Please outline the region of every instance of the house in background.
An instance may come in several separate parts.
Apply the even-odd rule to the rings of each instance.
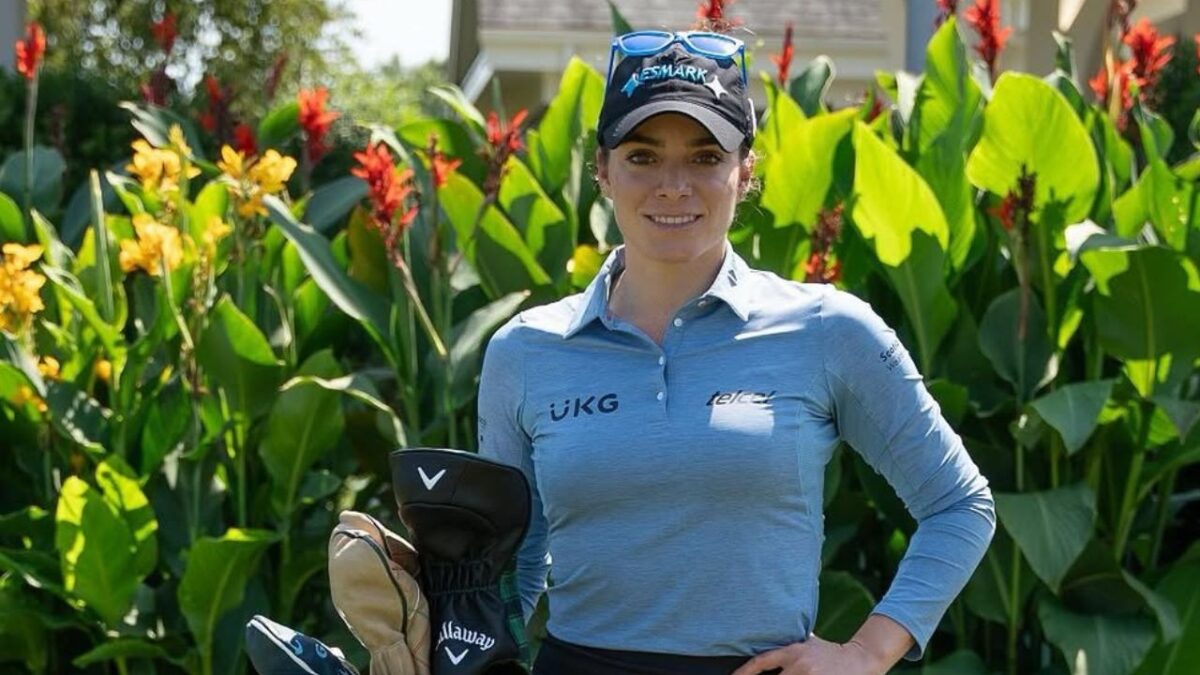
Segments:
[[[612,28],[608,3],[602,0],[454,0],[447,76],[484,110],[493,108],[493,81],[498,82],[503,108],[510,112],[525,106],[534,111],[553,98],[565,65],[575,54],[603,74],[607,65]],[[932,34],[937,8],[936,0],[737,0],[726,5],[727,15],[744,23],[735,35],[745,40],[752,57],[753,96],[761,104],[764,98],[757,72],[776,73],[769,55],[780,51],[786,23],[795,24],[793,76],[820,53],[832,58],[837,74],[827,98],[835,107],[854,103],[875,80],[875,71],[923,70],[925,45]],[[1105,23],[1110,0],[1002,0],[1002,23],[1015,29],[1001,58],[1001,68],[1044,74],[1053,70],[1056,46],[1051,34],[1056,29],[1072,38],[1081,87],[1102,62]],[[634,29],[686,28],[694,23],[699,0],[612,0]],[[1134,18],[1149,17],[1163,33],[1190,36],[1200,31],[1200,0],[1140,0]],[[959,0],[960,12],[974,0]]]

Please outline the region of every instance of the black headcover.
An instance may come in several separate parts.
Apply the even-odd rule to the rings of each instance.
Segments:
[[[528,652],[520,603],[515,584],[515,554],[525,536],[530,521],[531,499],[528,481],[518,469],[460,450],[418,448],[393,451],[390,457],[394,492],[401,517],[421,562],[420,580],[428,596],[434,641],[431,659],[432,675],[520,675],[528,672]]]

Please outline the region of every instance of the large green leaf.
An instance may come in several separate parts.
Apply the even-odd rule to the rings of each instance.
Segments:
[[[1065,222],[1075,224],[1087,216],[1099,185],[1099,172],[1095,151],[1084,127],[1065,98],[1050,85],[1031,75],[1008,72],[999,77],[990,103],[985,107],[983,132],[967,163],[967,174],[974,185],[1002,196],[1016,189],[1022,170],[1036,175],[1035,205],[1041,207],[1052,201],[1065,203]]]
[[[960,270],[966,265],[976,233],[976,213],[973,197],[973,190],[965,175],[965,154],[960,148],[961,140],[948,133],[939,137],[918,158],[916,169],[929,186],[944,211],[949,234],[947,255],[954,270]]]
[[[1084,482],[1047,491],[1022,493],[995,493],[996,510],[1000,521],[1013,538],[1036,574],[1051,588],[1057,591],[1060,583],[1090,539],[1096,512],[1095,496]]]
[[[293,100],[277,106],[268,112],[259,123],[255,140],[260,149],[273,148],[278,148],[291,137],[300,131],[299,116],[299,105],[297,101]]]
[[[765,157],[768,161],[778,153],[783,146],[783,142],[807,117],[796,101],[779,88],[768,74],[762,72],[762,83],[767,96],[767,104],[762,116],[763,124],[761,131],[756,135],[754,146],[759,155]]]
[[[154,571],[158,560],[158,548],[157,541],[158,523],[150,503],[142,489],[135,473],[120,457],[111,454],[96,467],[95,478],[105,499],[123,519],[134,539],[134,573],[140,578],[144,578]]]
[[[863,123],[857,122],[852,134],[856,153],[854,187],[856,195],[851,217],[862,236],[872,244],[876,257],[883,264],[888,277],[901,299],[912,330],[917,338],[922,372],[929,372],[936,349],[951,327],[957,308],[944,283],[944,252],[948,243],[948,228],[940,206],[925,181]]]
[[[505,168],[505,179],[501,182],[498,200],[500,205],[512,223],[522,234],[526,244],[544,270],[557,282],[567,275],[567,261],[571,259],[575,243],[575,234],[572,230],[570,222],[557,205],[542,189],[527,166],[515,157],[510,157]]]
[[[1136,237],[1146,222],[1150,222],[1161,241],[1169,247],[1178,251],[1186,251],[1195,208],[1193,198],[1196,190],[1194,181],[1188,181],[1174,174],[1164,161],[1156,159],[1152,161],[1133,186],[1113,203],[1113,211],[1118,234],[1128,237]]]
[[[103,496],[78,477],[72,476],[63,483],[56,511],[56,547],[60,556],[64,586],[67,591],[97,614],[108,626],[116,627],[130,607],[140,580],[135,559],[136,542],[126,523]]]
[[[339,393],[375,409],[380,416],[379,428],[384,432],[384,437],[396,447],[407,446],[406,434],[397,415],[387,404],[383,402],[371,381],[364,375],[357,373],[329,380],[310,376],[298,376],[291,379],[280,388],[282,393],[294,387],[305,385],[314,385],[330,391]]]
[[[192,122],[172,110],[148,104],[142,105],[130,102],[123,102],[118,105],[129,112],[133,118],[131,123],[146,139],[154,147],[165,147],[169,145],[169,132],[172,125],[179,125],[189,146],[193,153],[193,158],[202,161],[202,154],[205,139],[198,134]]]
[[[66,164],[57,150],[43,146],[35,146],[33,150],[32,199],[32,207],[44,213],[52,212],[57,208],[63,193],[62,178],[66,170]],[[9,154],[0,169],[0,191],[13,197],[19,204],[23,203],[26,184],[25,172],[26,168],[26,152],[22,150]]]
[[[847,572],[827,571],[820,575],[819,584],[820,590],[818,611],[813,632],[821,638],[841,643],[850,639],[866,619],[876,603],[869,590]]]
[[[547,193],[554,194],[563,188],[570,175],[573,148],[588,132],[596,127],[603,95],[604,82],[602,76],[578,57],[572,57],[563,74],[555,97],[550,103],[536,130],[528,133],[528,161],[534,175]]]
[[[277,513],[284,518],[290,517],[297,504],[297,495],[306,473],[318,459],[336,445],[344,427],[344,420],[339,393],[311,384],[300,384],[280,392],[273,405],[267,421],[265,435],[259,449],[264,465],[272,479],[272,505]],[[312,355],[299,369],[298,375],[334,379],[343,374],[331,351],[325,350]]]
[[[6,194],[0,191],[0,244],[12,242],[25,243],[28,239],[23,215],[20,206]]]
[[[978,113],[983,98],[978,86],[970,76],[970,62],[964,45],[958,34],[956,17],[950,16],[930,39],[926,49],[925,74],[918,88],[915,106],[916,122],[911,128],[915,132],[918,153],[923,154],[942,135],[950,136],[954,150],[960,153],[964,152],[968,128]]]
[[[1047,639],[1058,648],[1075,673],[1086,673],[1090,675],[1127,675],[1135,669],[1145,656],[1154,641],[1155,633],[1153,622],[1145,617],[1133,615],[1077,614],[1066,608],[1052,596],[1043,595],[1038,604],[1038,616]]]
[[[996,372],[1013,386],[1021,401],[1028,401],[1036,390],[1053,376],[1051,356],[1054,350],[1047,337],[1046,320],[1037,296],[1031,291],[1029,297],[1024,340],[1019,337],[1020,319],[1020,289],[1014,288],[995,298],[989,306],[980,323],[979,330],[979,343],[981,351],[988,358]]]
[[[452,173],[438,193],[439,201],[455,229],[459,248],[478,273],[483,287],[490,297],[498,298],[511,293],[551,284],[551,279],[540,265],[514,225],[490,202],[485,201],[483,193],[465,177]]]
[[[798,104],[807,116],[811,117],[817,115],[825,110],[824,100],[835,77],[836,69],[833,62],[828,56],[818,55],[797,74],[789,84],[789,94]]]
[[[788,133],[779,139],[779,148],[765,156],[760,172],[764,180],[761,205],[773,214],[775,228],[788,228],[802,225],[807,229],[813,226],[830,190],[834,184],[835,153],[840,143],[851,130],[855,117],[855,111],[851,109],[810,119],[798,117]]]
[[[112,660],[140,658],[170,661],[170,655],[163,647],[139,638],[121,637],[104,642],[83,654],[73,659],[71,663],[77,668],[82,668]]]
[[[281,363],[274,354],[266,338],[252,321],[240,311],[228,296],[224,296],[209,313],[209,322],[197,345],[197,359],[210,377],[224,388],[231,407],[251,419],[270,406],[281,376]]]
[[[458,114],[459,118],[471,128],[481,139],[485,133],[485,118],[458,86],[451,84],[440,84],[429,88],[428,92],[439,98]]]
[[[1159,640],[1137,671],[1138,675],[1191,675],[1200,661],[1200,584],[1195,583],[1200,576],[1200,565],[1195,562],[1183,562],[1175,565],[1156,587],[1158,594],[1172,602],[1181,620],[1181,634],[1173,641]]]
[[[298,222],[283,203],[274,197],[269,196],[264,200],[271,218],[298,250],[309,272],[318,285],[341,310],[361,323],[368,332],[385,351],[390,350],[389,309],[386,300],[349,277],[334,257],[329,241],[310,227]]]
[[[1179,635],[1180,629],[1178,614],[1173,606],[1161,595],[1148,587],[1119,564],[1111,547],[1093,538],[1073,565],[1059,588],[1059,598],[1074,611],[1086,613],[1115,614],[1136,614],[1143,613],[1155,616],[1161,638],[1169,642]]]
[[[230,528],[221,538],[205,537],[197,539],[188,552],[186,566],[177,593],[179,608],[203,653],[211,656],[213,635],[219,619],[241,603],[247,584],[257,568],[261,555],[277,538],[277,534],[267,531]]]
[[[478,184],[482,183],[487,171],[487,164],[477,153],[477,143],[464,126],[452,120],[440,119],[417,119],[402,126],[396,130],[397,137],[409,148],[420,149],[423,153],[427,151],[431,136],[437,139],[437,151],[447,156],[461,160],[462,164],[456,171],[465,174]],[[420,163],[416,162],[413,166],[418,171],[424,170]]]
[[[352,210],[367,194],[367,183],[357,176],[346,176],[325,184],[314,191],[306,206],[305,215],[305,222],[319,232],[327,232]]]
[[[461,323],[455,326],[452,332],[450,351],[450,367],[453,402],[456,407],[464,405],[469,402],[474,395],[477,387],[476,381],[482,348],[485,341],[495,329],[509,319],[529,296],[529,292],[516,292],[505,296],[475,311]]]
[[[1114,380],[1091,382],[1079,382],[1064,386],[1030,403],[1041,418],[1057,430],[1062,437],[1068,454],[1073,454],[1082,447],[1096,427],[1100,414],[1110,395]]]
[[[1095,281],[1094,318],[1101,344],[1108,352],[1125,359],[1156,360],[1167,354],[1179,352],[1192,353],[1196,344],[1200,344],[1200,276],[1191,260],[1176,251],[1160,247],[1112,246],[1087,248],[1079,256]]]

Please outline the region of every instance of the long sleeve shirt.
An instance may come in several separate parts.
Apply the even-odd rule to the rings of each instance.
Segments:
[[[945,611],[982,558],[996,525],[992,499],[984,479],[925,387],[912,359],[896,335],[861,299],[827,286],[796,283],[750,268],[729,246],[712,287],[677,310],[659,344],[607,310],[608,287],[624,263],[622,248],[613,253],[585,292],[519,313],[493,336],[486,351],[478,401],[480,454],[520,467],[533,486],[533,521],[518,555],[518,582],[527,619],[551,576],[549,631],[559,639],[591,647],[697,655],[751,655],[806,639],[816,622],[823,530],[824,469],[839,441],[845,441],[891,484],[919,525],[888,591],[873,610],[902,624],[917,641],[908,658],[918,657]]]

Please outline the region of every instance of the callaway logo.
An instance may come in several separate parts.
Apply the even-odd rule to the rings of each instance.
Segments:
[[[736,392],[714,392],[706,404],[707,407],[715,406],[739,404],[765,404],[770,402],[774,398],[776,391],[774,390],[768,393],[751,392],[738,389]]]
[[[580,414],[589,415],[596,413],[605,414],[615,412],[619,407],[618,394],[610,393],[599,397],[589,396],[585,398],[565,399],[560,413],[556,403],[551,403],[550,407],[551,419],[556,422],[564,419],[569,415],[578,418]]]
[[[714,74],[712,81],[705,81],[710,71],[694,66],[687,66],[667,64],[647,66],[632,74],[621,90],[627,97],[631,97],[640,85],[657,80],[679,79],[704,85],[713,91],[714,96],[718,98],[722,94],[727,92]]]
[[[427,490],[432,490],[434,487],[446,473],[446,469],[443,469],[435,474],[433,477],[429,477],[426,473],[422,466],[417,468],[420,475],[421,479]]]
[[[468,629],[457,625],[451,621],[447,621],[442,624],[435,650],[443,648],[443,642],[452,641],[466,643],[466,647],[462,648],[461,652],[455,653],[449,645],[445,645],[445,652],[452,663],[457,666],[468,654],[470,646],[477,646],[481,652],[486,652],[495,645],[495,639],[481,632]]]

